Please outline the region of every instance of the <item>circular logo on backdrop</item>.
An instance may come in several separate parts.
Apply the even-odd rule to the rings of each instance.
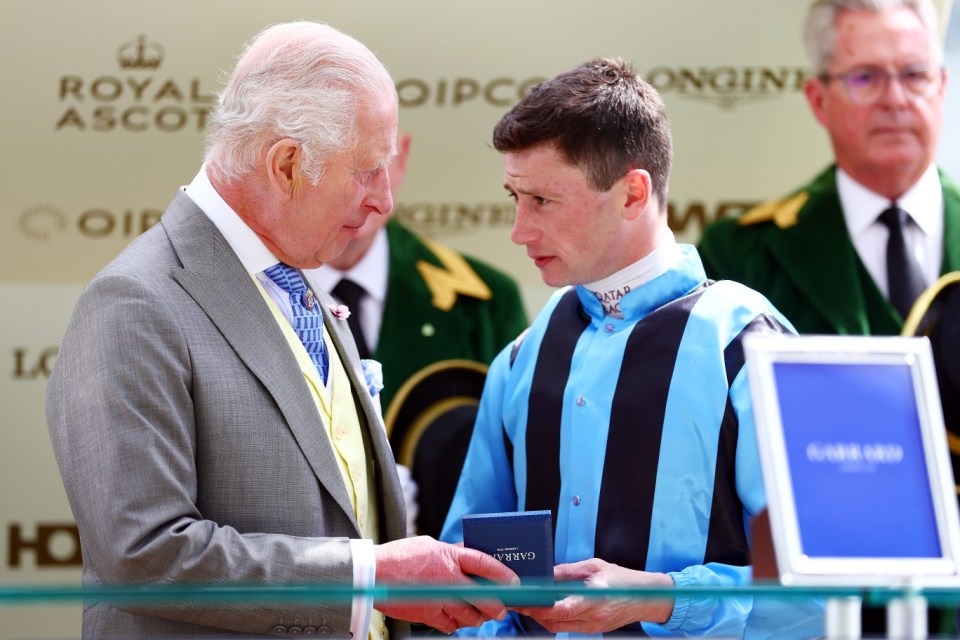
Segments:
[[[18,220],[18,227],[29,238],[39,241],[48,241],[54,233],[62,232],[67,227],[67,218],[63,211],[54,206],[41,204],[29,207],[22,212]]]
[[[131,239],[144,232],[159,221],[163,211],[152,208],[131,208],[113,209],[95,206],[79,212],[67,212],[57,207],[47,204],[31,205],[23,210],[18,219],[18,228],[27,239],[45,243],[57,236],[71,235],[93,240],[108,239]]]

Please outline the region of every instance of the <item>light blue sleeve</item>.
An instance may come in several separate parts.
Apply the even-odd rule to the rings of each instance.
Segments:
[[[743,635],[746,640],[796,640],[822,637],[825,632],[825,602],[818,598],[793,598],[785,600],[774,597],[762,597],[755,600],[749,612]],[[747,371],[745,366],[731,388],[731,394],[740,422],[737,467],[738,490],[747,512],[746,532],[750,532],[750,518],[767,505],[762,483],[753,407],[748,395]],[[787,321],[783,320],[788,328],[793,329]],[[753,486],[759,487],[760,491],[752,490]]]
[[[503,621],[490,620],[477,627],[462,627],[453,634],[460,637],[496,637],[526,635],[516,620],[517,613],[513,612],[509,612]]]
[[[466,514],[516,511],[518,505],[511,465],[504,442],[503,413],[504,394],[510,374],[510,345],[494,359],[487,376],[474,428],[458,485],[440,536],[441,541],[454,543],[463,541],[461,519]]]
[[[676,598],[672,615],[665,624],[642,623],[643,630],[650,636],[719,636],[742,637],[754,604],[752,597],[722,597],[696,596]],[[744,366],[730,385],[730,400],[739,422],[736,461],[737,492],[744,508],[744,526],[749,538],[750,521],[766,504],[755,433],[755,428],[746,371]],[[737,586],[751,584],[752,568],[718,563],[695,565],[669,574],[677,587]]]
[[[661,624],[641,622],[643,630],[649,635],[663,637],[676,636],[712,636],[741,637],[752,606],[752,597],[714,597],[713,596],[676,597],[673,612],[668,622]],[[678,587],[732,586],[748,584],[752,573],[751,568],[717,563],[687,567],[681,571],[668,573]]]
[[[459,482],[440,536],[441,541],[453,543],[461,542],[463,538],[461,519],[465,514],[514,511],[518,508],[513,477],[504,442],[502,406],[506,384],[510,373],[509,346],[493,362],[487,375],[474,429]],[[466,627],[457,631],[455,635],[463,637],[482,637],[513,636],[523,634],[514,619],[515,614],[511,613],[502,621],[491,620],[478,627]]]
[[[821,638],[825,636],[825,600],[818,598],[788,598],[764,597],[756,599],[747,623],[743,636],[745,640],[804,640],[812,638]]]

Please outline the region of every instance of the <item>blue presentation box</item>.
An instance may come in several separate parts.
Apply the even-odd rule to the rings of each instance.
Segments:
[[[554,586],[553,571],[554,565],[552,516],[549,510],[537,511],[477,514],[465,515],[462,519],[464,546],[485,552],[509,567],[520,577],[523,586]],[[510,599],[504,603],[513,606],[551,606],[555,600],[554,595],[533,594]]]

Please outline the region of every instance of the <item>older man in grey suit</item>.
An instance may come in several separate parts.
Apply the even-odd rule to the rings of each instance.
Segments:
[[[303,22],[273,26],[251,41],[230,78],[214,114],[205,165],[194,180],[176,196],[160,223],[135,241],[88,285],[76,306],[49,386],[47,413],[53,445],[81,536],[85,585],[200,583],[328,583],[366,587],[378,582],[436,582],[470,585],[472,574],[506,584],[517,581],[513,572],[484,554],[421,537],[404,539],[403,499],[377,404],[340,309],[299,272],[335,258],[370,215],[387,215],[392,204],[386,167],[395,151],[397,100],[393,83],[378,59],[359,42],[325,25]],[[88,603],[83,619],[84,638],[227,637],[242,634],[381,638],[405,628],[382,617],[427,623],[447,632],[505,614],[500,602],[375,602],[358,597],[351,603]]]

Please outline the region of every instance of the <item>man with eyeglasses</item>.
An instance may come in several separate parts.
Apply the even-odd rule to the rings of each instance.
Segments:
[[[917,296],[943,273],[960,269],[960,191],[934,163],[941,126],[946,83],[935,8],[930,0],[818,0],[810,7],[805,27],[805,41],[815,72],[805,85],[805,94],[815,118],[828,131],[836,162],[807,185],[781,199],[764,203],[736,218],[720,219],[705,230],[699,249],[707,273],[711,278],[736,280],[766,295],[802,334],[898,335]],[[863,632],[876,633],[884,630],[884,609],[867,607],[863,612]],[[932,632],[950,631],[952,616],[931,610],[928,626]]]
[[[805,94],[815,117],[828,132],[837,161],[809,184],[782,199],[760,205],[737,218],[721,220],[707,227],[699,249],[709,276],[737,280],[765,294],[803,333],[897,335],[916,297],[942,273],[960,269],[960,191],[934,164],[942,119],[946,80],[934,6],[930,0],[817,0],[809,11],[804,35],[815,73],[806,83]]]

